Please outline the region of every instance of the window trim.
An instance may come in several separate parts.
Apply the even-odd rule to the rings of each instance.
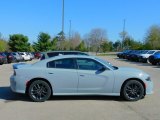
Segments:
[[[77,68],[76,62],[74,58],[60,58],[62,59],[58,59],[50,61],[47,62],[46,67],[52,69],[65,69],[72,70],[76,70]],[[53,67],[49,67],[49,63],[52,62],[53,62],[61,60],[65,60],[66,59],[72,59],[74,63],[74,68],[59,68]]]
[[[96,70],[91,70],[83,69],[79,69],[79,67],[77,61],[79,59],[84,59],[94,61],[94,62],[99,64],[106,68],[106,70],[109,70],[107,67],[98,61],[90,58],[75,58],[75,59],[77,70],[81,70],[94,71],[98,71]]]

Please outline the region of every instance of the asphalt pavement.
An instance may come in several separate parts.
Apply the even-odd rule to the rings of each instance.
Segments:
[[[160,85],[160,66],[153,66],[147,63],[142,63],[130,62],[125,60],[119,59],[114,56],[106,56],[100,58],[107,60],[116,66],[122,66],[138,68],[144,71],[150,75],[154,83],[154,94],[147,96],[143,99],[135,102],[129,102],[125,101],[119,97],[103,96],[53,96],[50,100],[41,103],[31,102],[29,98],[25,95],[20,94],[16,94],[11,91],[9,85],[9,79],[13,72],[12,68],[12,64],[8,64],[0,65],[0,119],[3,120],[160,120],[160,89],[159,91]],[[36,61],[31,61],[34,62]]]

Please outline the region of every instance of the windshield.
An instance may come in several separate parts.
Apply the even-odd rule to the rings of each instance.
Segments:
[[[98,58],[95,59],[101,62],[110,68],[114,70],[118,69],[118,67],[114,66],[109,62],[105,60]]]
[[[156,51],[149,51],[148,54],[152,54]]]
[[[148,51],[146,50],[141,53],[144,54],[148,53]]]

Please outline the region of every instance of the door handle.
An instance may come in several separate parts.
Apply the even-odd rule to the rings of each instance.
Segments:
[[[50,74],[55,74],[53,73],[47,73]]]
[[[86,75],[81,75],[79,76],[84,77]]]

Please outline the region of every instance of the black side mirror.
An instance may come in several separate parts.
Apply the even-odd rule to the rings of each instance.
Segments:
[[[106,70],[106,68],[104,66],[99,69],[97,70],[101,72],[102,72]]]

